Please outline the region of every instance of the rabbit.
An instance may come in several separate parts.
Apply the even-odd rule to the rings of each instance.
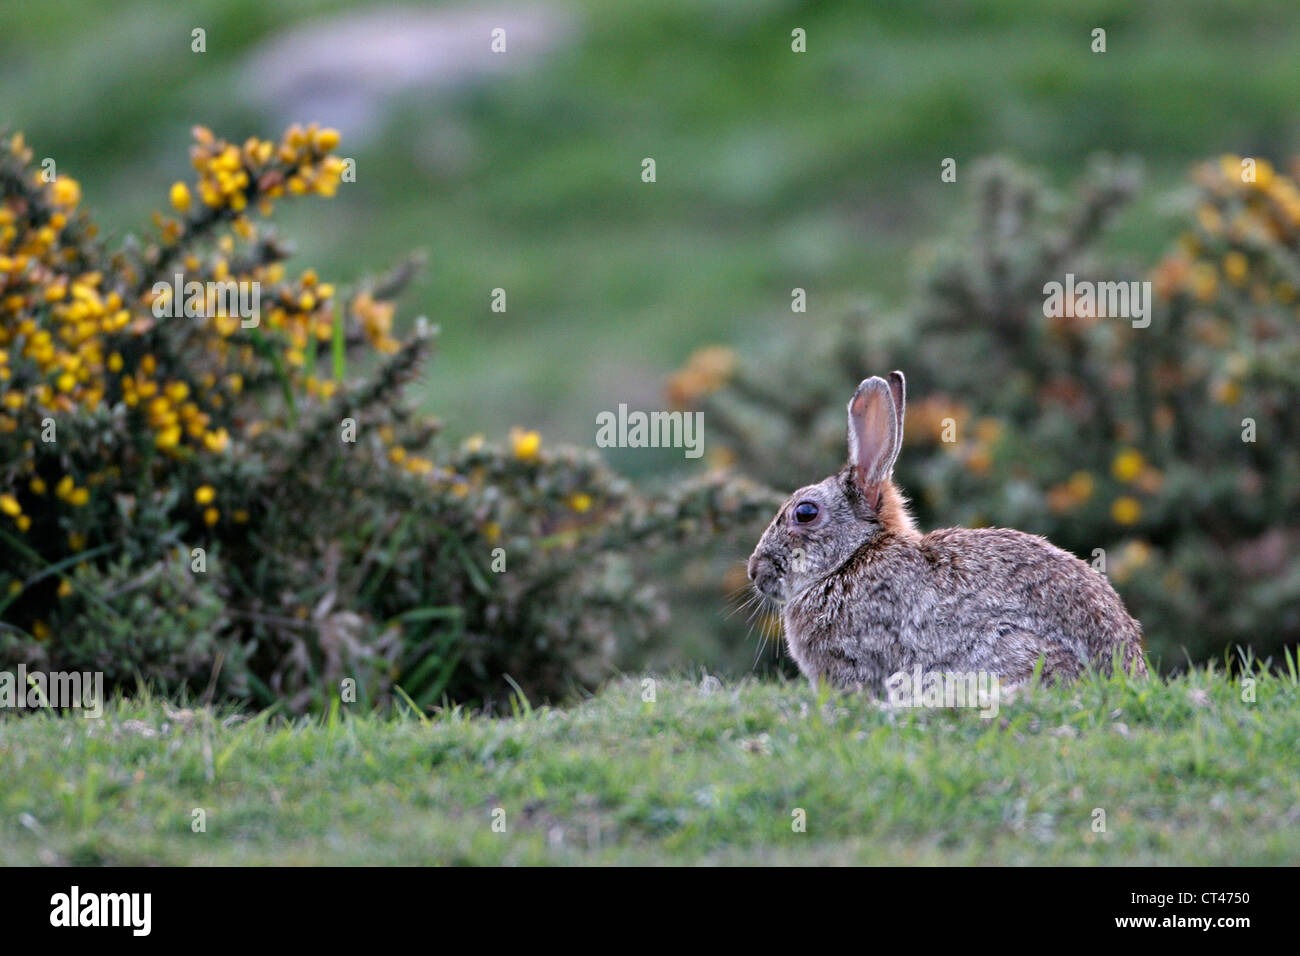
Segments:
[[[1040,656],[1044,683],[1068,683],[1091,666],[1108,673],[1117,658],[1131,675],[1146,676],[1141,629],[1102,573],[1041,537],[1005,528],[946,528],[921,535],[891,474],[902,444],[906,378],[896,370],[886,380],[875,376],[861,382],[848,405],[848,460],[841,472],[795,492],[778,511],[748,561],[748,576],[757,592],[779,605],[788,650],[804,676],[842,688],[883,691],[892,676],[902,672],[989,674],[1016,685],[1032,677]]]

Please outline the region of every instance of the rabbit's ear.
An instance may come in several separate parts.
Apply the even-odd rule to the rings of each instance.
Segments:
[[[848,405],[848,439],[849,461],[855,483],[873,505],[878,505],[881,485],[889,478],[900,443],[899,419],[890,384],[877,376],[861,382]]]
[[[903,443],[906,387],[905,377],[901,371],[896,370],[889,373],[888,379],[893,403],[897,431],[896,435],[897,440],[890,466],[891,473]]]

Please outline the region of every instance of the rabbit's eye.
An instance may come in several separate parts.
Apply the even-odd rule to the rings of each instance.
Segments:
[[[808,501],[798,503],[794,510],[794,517],[797,523],[806,524],[811,522],[816,519],[819,513],[818,507],[815,503]]]

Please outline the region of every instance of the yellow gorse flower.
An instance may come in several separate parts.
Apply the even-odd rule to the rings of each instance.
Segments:
[[[176,211],[184,213],[190,209],[192,202],[190,191],[186,184],[178,181],[171,187],[170,196],[169,195],[171,205]]]
[[[75,180],[66,176],[57,176],[52,185],[52,200],[57,205],[67,207],[74,207],[79,204],[81,197],[80,184]]]
[[[1137,478],[1142,472],[1145,465],[1144,459],[1140,452],[1133,449],[1125,449],[1118,454],[1112,463],[1112,473],[1119,481],[1130,482]]]
[[[1225,256],[1222,264],[1224,275],[1235,284],[1241,284],[1245,279],[1249,270],[1249,264],[1245,255],[1239,251],[1234,250]]]
[[[1131,496],[1122,496],[1113,502],[1111,508],[1112,519],[1119,525],[1131,525],[1137,522],[1141,515],[1141,507],[1139,502]]]
[[[512,453],[517,459],[524,461],[535,461],[540,453],[541,441],[540,434],[536,431],[531,431],[515,428],[510,433]]]

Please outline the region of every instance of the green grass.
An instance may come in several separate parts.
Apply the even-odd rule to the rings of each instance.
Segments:
[[[988,721],[973,711],[884,711],[863,696],[816,695],[805,684],[747,681],[704,692],[694,680],[659,680],[654,704],[642,702],[642,679],[623,679],[570,709],[526,708],[505,719],[447,713],[429,719],[338,715],[317,721],[244,720],[225,711],[173,709],[159,699],[117,700],[100,720],[40,715],[0,719],[0,863],[161,864],[743,863],[1282,864],[1300,860],[1300,689],[1294,676],[1258,676],[1255,703],[1244,702],[1240,682],[1203,669],[1166,682],[1090,681],[1069,689],[1029,691]],[[193,809],[206,810],[207,832],[191,832]],[[1106,811],[1106,833],[1093,832],[1094,809]],[[806,811],[806,833],[791,828],[795,808]],[[495,808],[505,810],[506,833],[491,829]]]

